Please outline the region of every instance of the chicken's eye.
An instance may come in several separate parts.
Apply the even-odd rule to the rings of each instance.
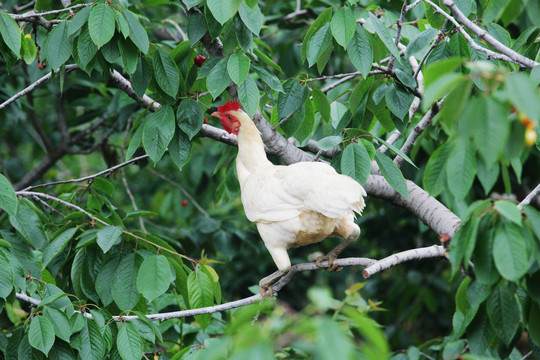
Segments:
[[[227,119],[229,120],[233,120],[232,119],[230,115],[227,115]]]

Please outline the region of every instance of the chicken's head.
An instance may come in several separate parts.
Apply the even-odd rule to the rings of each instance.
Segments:
[[[238,117],[240,111],[241,104],[238,102],[229,100],[223,105],[219,106],[217,111],[211,114],[214,117],[220,118],[221,123],[224,128],[228,133],[232,133],[238,135],[240,129],[241,123]]]

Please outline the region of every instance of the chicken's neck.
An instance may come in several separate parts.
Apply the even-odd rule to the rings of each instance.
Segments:
[[[267,159],[265,151],[264,145],[259,132],[252,120],[246,113],[240,113],[238,117],[241,123],[238,136],[237,172],[240,184],[242,186],[249,175],[255,171],[274,165]]]

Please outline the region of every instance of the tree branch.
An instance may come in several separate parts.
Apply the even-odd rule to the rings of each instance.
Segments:
[[[341,267],[358,266],[366,267],[363,274],[366,278],[401,263],[417,259],[421,259],[444,256],[445,251],[442,246],[434,245],[430,247],[407,250],[390,256],[379,261],[367,258],[343,258],[337,259],[333,262]],[[218,305],[193,309],[162,313],[150,314],[146,315],[147,319],[162,321],[175,318],[181,318],[204,314],[209,314],[241,307],[264,300],[261,294],[256,294],[243,299],[238,300]],[[290,271],[272,286],[274,294],[281,290],[291,281],[295,274],[306,271],[321,270],[315,263],[301,263],[291,267]],[[25,301],[37,306],[41,303],[41,300],[33,298],[23,293],[16,293],[16,297],[20,300]],[[114,321],[132,321],[138,319],[139,316],[129,315],[127,316],[113,316]],[[88,313],[83,313],[84,316],[90,319],[93,317]],[[321,264],[328,268],[328,262],[326,261]],[[369,269],[369,276],[366,277],[364,272]]]
[[[81,8],[94,5],[92,4],[94,3],[87,3],[83,4],[80,4],[72,6],[67,8],[48,11],[39,13],[32,11],[29,12],[24,14],[8,14],[16,21],[26,21],[33,18],[46,16],[49,15],[59,14],[65,12],[71,11],[78,8]]]
[[[540,184],[538,184],[522,201],[518,204],[518,208],[522,210],[523,206],[530,204],[535,197],[540,194]]]
[[[496,50],[504,54],[514,62],[528,68],[532,68],[540,64],[526,57],[525,57],[504,45],[473,22],[466,17],[459,9],[452,0],[442,0],[443,4],[451,10],[458,22],[464,25],[476,35],[490,45]]]

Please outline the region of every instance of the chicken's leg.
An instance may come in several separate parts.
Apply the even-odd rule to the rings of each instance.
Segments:
[[[343,269],[336,264],[334,262],[342,251],[356,239],[360,236],[360,231],[359,227],[354,227],[356,228],[333,249],[326,255],[320,256],[315,260],[317,267],[323,268],[322,261],[328,261],[328,266],[327,271],[339,271]]]
[[[259,284],[259,288],[261,295],[265,298],[269,298],[273,297],[273,290],[271,286],[275,281],[279,279],[283,276],[289,272],[287,271],[282,271],[278,270],[272,274],[260,280]]]

